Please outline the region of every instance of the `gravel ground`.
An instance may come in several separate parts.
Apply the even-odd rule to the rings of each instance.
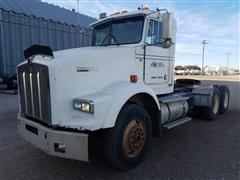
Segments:
[[[213,76],[209,75],[204,75],[202,78],[201,75],[175,75],[175,79],[182,78],[198,79],[201,80],[207,80],[222,81],[236,81],[240,82],[240,74],[235,74],[237,75],[217,75]]]
[[[240,86],[240,82],[220,82],[229,85],[231,94],[231,103],[228,111],[224,115],[220,115],[215,121],[208,121],[200,119],[194,119],[188,123],[168,131],[160,138],[155,138],[150,149],[142,163],[132,170],[125,172],[120,172],[109,167],[101,157],[97,162],[87,163],[59,158],[49,156],[22,139],[17,133],[17,125],[16,117],[18,104],[16,95],[0,94],[0,180],[13,179],[71,179],[165,179],[240,179]],[[216,81],[213,83],[220,83]]]

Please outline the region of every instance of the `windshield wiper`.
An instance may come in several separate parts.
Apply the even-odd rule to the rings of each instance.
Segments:
[[[101,44],[101,46],[103,46],[107,38],[108,38],[111,33],[109,32],[104,39]]]
[[[114,41],[116,45],[120,45],[116,38],[112,33],[111,36]],[[112,43],[111,45],[113,45]]]
[[[118,41],[117,41],[115,36],[112,34],[110,33],[112,32],[108,33],[104,39],[101,44],[102,47],[109,36],[110,37],[114,40],[114,41],[116,45],[120,45]],[[111,45],[115,45],[110,43],[108,44],[107,44],[104,46]]]

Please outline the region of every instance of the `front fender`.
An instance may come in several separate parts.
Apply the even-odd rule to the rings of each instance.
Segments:
[[[145,93],[150,95],[155,101],[159,109],[160,109],[160,106],[157,98],[153,90],[148,86],[142,83],[137,83],[123,82],[119,82],[121,83],[116,83],[104,89],[104,92],[108,94],[112,94],[113,99],[105,116],[102,128],[109,128],[114,127],[117,117],[120,111],[126,102],[133,96],[140,93]]]
[[[119,82],[110,85],[98,92],[84,96],[80,97],[75,97],[81,99],[92,100],[94,103],[94,114],[85,113],[83,112],[74,110],[73,113],[69,119],[64,121],[59,125],[61,126],[80,129],[93,131],[95,130],[114,127],[117,117],[120,111],[126,102],[133,96],[140,93],[146,93],[150,95],[155,101],[159,108],[158,100],[155,94],[152,89],[147,86],[143,84],[137,83],[123,82]]]

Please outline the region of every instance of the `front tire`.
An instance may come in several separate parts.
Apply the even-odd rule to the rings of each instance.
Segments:
[[[151,120],[149,115],[145,109],[137,105],[133,104],[127,104],[121,111],[118,117],[114,128],[109,129],[105,131],[104,136],[104,150],[105,158],[110,165],[118,169],[122,170],[126,170],[130,169],[139,164],[142,160],[151,142],[152,133],[152,129]]]

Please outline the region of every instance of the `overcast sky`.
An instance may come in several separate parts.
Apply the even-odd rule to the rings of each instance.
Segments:
[[[176,65],[180,64],[182,65],[191,64],[200,65],[201,63],[202,46],[201,41],[206,39],[208,43],[206,47],[205,65],[216,66],[226,66],[226,53],[230,52],[229,61],[229,66],[231,67],[240,68],[239,45],[239,40],[240,14],[239,10],[240,6],[238,0],[201,0],[197,1],[181,0],[164,1],[150,0],[141,1],[131,0],[118,0],[114,1],[106,0],[80,0],[79,12],[93,17],[98,18],[99,13],[106,12],[109,14],[123,10],[134,11],[141,5],[148,5],[151,9],[162,8],[166,8],[173,13],[177,21],[177,42]],[[77,0],[41,0],[50,3],[69,9],[77,9]]]

